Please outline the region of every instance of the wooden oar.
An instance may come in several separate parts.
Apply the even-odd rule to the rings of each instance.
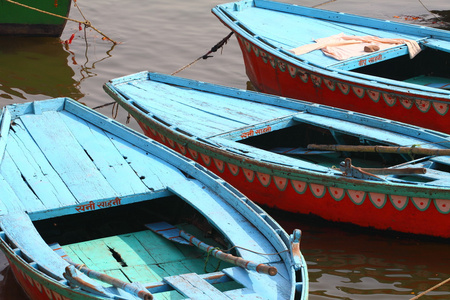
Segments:
[[[156,233],[172,241],[180,243],[189,245],[193,245],[197,247],[201,250],[206,252],[221,260],[225,261],[248,270],[255,270],[256,272],[266,274],[274,277],[277,273],[277,267],[269,266],[265,264],[258,264],[248,260],[225,253],[222,251],[217,249],[213,246],[207,244],[201,241],[192,235],[165,222],[158,222],[160,223],[146,224],[146,227],[150,229]]]
[[[85,281],[77,276],[73,268],[74,267],[89,277],[110,284],[127,292],[144,300],[152,300],[154,296],[143,287],[141,288],[132,283],[128,283],[103,273],[98,272],[90,269],[83,265],[77,264],[71,261],[67,260],[72,266],[67,266],[64,274],[63,275],[67,280],[76,282],[76,284],[86,287],[90,290],[99,291],[94,287]]]
[[[306,149],[313,150],[333,151],[352,152],[364,152],[385,153],[408,154],[424,155],[428,155],[441,156],[450,155],[450,149],[439,149],[423,148],[412,146],[413,147],[381,146],[352,145],[327,145],[309,144]]]

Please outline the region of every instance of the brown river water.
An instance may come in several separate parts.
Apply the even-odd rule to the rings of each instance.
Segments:
[[[213,6],[226,1],[210,0],[187,1],[183,0],[138,0],[130,1],[104,0],[88,1],[80,0],[76,2],[85,16],[97,28],[119,43],[115,45],[102,39],[101,35],[91,29],[79,31],[78,23],[68,22],[61,38],[10,38],[0,37],[0,108],[9,104],[60,97],[71,97],[91,107],[95,107],[112,102],[101,86],[110,79],[146,70],[170,74],[187,65],[206,53],[230,32],[210,11]],[[365,300],[384,299],[408,299],[450,277],[450,243],[446,241],[433,241],[360,230],[356,228],[309,220],[302,217],[275,211],[268,211],[290,234],[294,228],[300,228],[303,233],[301,248],[308,264],[310,280],[310,299],[361,299]],[[323,0],[289,0],[296,4],[351,13],[390,20],[417,23],[427,26],[446,26],[434,20],[430,11],[437,11],[444,18],[450,19],[450,0],[382,0],[372,1],[350,0],[338,0],[327,3]],[[225,47],[207,60],[201,60],[176,75],[178,76],[246,89],[248,80],[236,39],[232,37]],[[17,284],[4,256],[0,253],[0,300],[28,299]],[[419,299],[450,299],[450,282],[436,289]],[[76,7],[72,7],[70,17],[79,20],[83,19]],[[97,110],[107,116],[112,117],[112,105]],[[125,124],[127,114],[120,109],[116,119]],[[63,44],[72,34],[76,34],[70,46]],[[129,126],[138,130],[137,124],[132,120]]]

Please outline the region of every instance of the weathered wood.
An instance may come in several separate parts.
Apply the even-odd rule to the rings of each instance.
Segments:
[[[109,196],[119,196],[112,188],[74,137],[65,123],[63,122],[59,113],[50,111],[34,116],[25,116],[21,118],[26,128],[34,138],[37,144],[42,152],[58,173],[70,190],[80,202],[89,201],[98,198],[103,198]],[[87,177],[90,180],[88,185],[86,181]],[[47,124],[53,124],[53,126],[44,126]],[[60,153],[65,153],[63,158]]]
[[[131,284],[110,276],[106,274],[102,273],[89,269],[82,265],[71,263],[78,270],[87,275],[88,277],[99,280],[103,282],[108,283],[127,292],[140,298],[144,300],[152,300],[153,296],[151,293],[135,284]],[[69,277],[74,278],[75,276],[73,275],[74,269],[67,266],[64,274],[65,278]]]
[[[204,273],[220,266],[220,270],[232,265],[218,260],[212,255],[205,262],[206,254],[195,247],[177,245],[145,229],[144,222],[166,220],[187,221],[179,215],[179,205],[193,213],[188,216],[194,221],[178,226],[197,235],[211,229],[219,243],[211,238],[204,238],[211,245],[235,244],[248,249],[237,249],[244,259],[255,258],[259,264],[268,262],[281,272],[276,276],[252,277],[253,284],[270,287],[271,292],[285,299],[292,299],[296,279],[289,251],[289,238],[279,225],[247,198],[218,177],[204,170],[201,166],[132,130],[70,99],[61,98],[52,100],[6,106],[12,117],[8,125],[7,137],[3,155],[0,160],[0,245],[10,261],[20,272],[15,276],[27,276],[22,283],[27,290],[45,287],[45,293],[72,299],[99,298],[134,299],[131,293],[145,299],[151,299],[147,286],[158,294],[157,299],[182,299],[182,293],[190,294],[196,289],[182,283],[177,284],[179,291],[175,290],[165,279],[192,273],[197,275],[184,277],[197,287],[196,295],[210,295],[214,299],[236,299],[248,293],[248,299],[264,298],[266,290],[242,288],[241,282],[236,282],[220,271],[211,275]],[[283,287],[274,287],[271,281],[278,282],[282,277],[286,282]],[[60,239],[59,243],[48,245],[44,240],[49,242]],[[69,259],[78,267],[70,266],[65,259]],[[266,256],[260,253],[273,253],[281,254]]]
[[[233,299],[226,296],[206,281],[194,273],[175,276],[167,277],[166,276],[165,281],[167,282],[177,290],[184,295],[189,298],[196,299],[226,300]]]
[[[149,224],[145,225],[150,229],[159,234],[170,240],[175,242],[180,243],[180,240],[184,239],[181,243],[185,245],[187,241],[189,245],[195,246],[205,252],[219,259],[224,261],[241,267],[245,269],[251,270],[255,270],[256,272],[266,274],[271,276],[275,276],[278,272],[276,268],[265,264],[259,263],[255,263],[251,261],[229,254],[217,249],[214,247],[205,243],[189,233],[188,233],[183,230],[178,230],[178,235],[176,232],[175,227],[165,222],[163,223]],[[169,232],[177,235],[167,235],[168,231]]]
[[[384,146],[378,145],[374,146],[364,145],[326,145],[308,144],[307,149],[314,150],[335,151],[348,152],[387,153],[399,154],[422,155],[433,155],[437,156],[441,155],[443,156],[450,155],[450,149],[438,149],[422,148],[419,146],[404,147],[400,146]]]

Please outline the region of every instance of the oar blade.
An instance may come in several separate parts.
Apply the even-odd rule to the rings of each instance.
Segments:
[[[189,241],[180,236],[180,229],[166,222],[157,222],[159,223],[146,224],[145,226],[149,229],[158,234],[169,240],[183,244],[190,245]]]

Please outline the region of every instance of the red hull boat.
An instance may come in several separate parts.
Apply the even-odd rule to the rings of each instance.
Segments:
[[[450,133],[450,120],[448,112],[450,101],[450,79],[448,71],[450,60],[450,32],[442,30],[367,18],[345,14],[262,0],[254,0],[219,5],[213,9],[213,13],[236,34],[243,56],[247,75],[257,91],[304,100],[378,116],[435,130]],[[396,41],[401,40],[416,45],[418,54],[411,60],[411,50],[408,44],[394,44],[374,52],[356,51],[353,56],[337,59],[328,55],[320,48],[304,53],[307,47],[320,47],[315,40],[343,35],[348,38],[370,37],[374,36]],[[358,45],[362,49],[364,43]]]

